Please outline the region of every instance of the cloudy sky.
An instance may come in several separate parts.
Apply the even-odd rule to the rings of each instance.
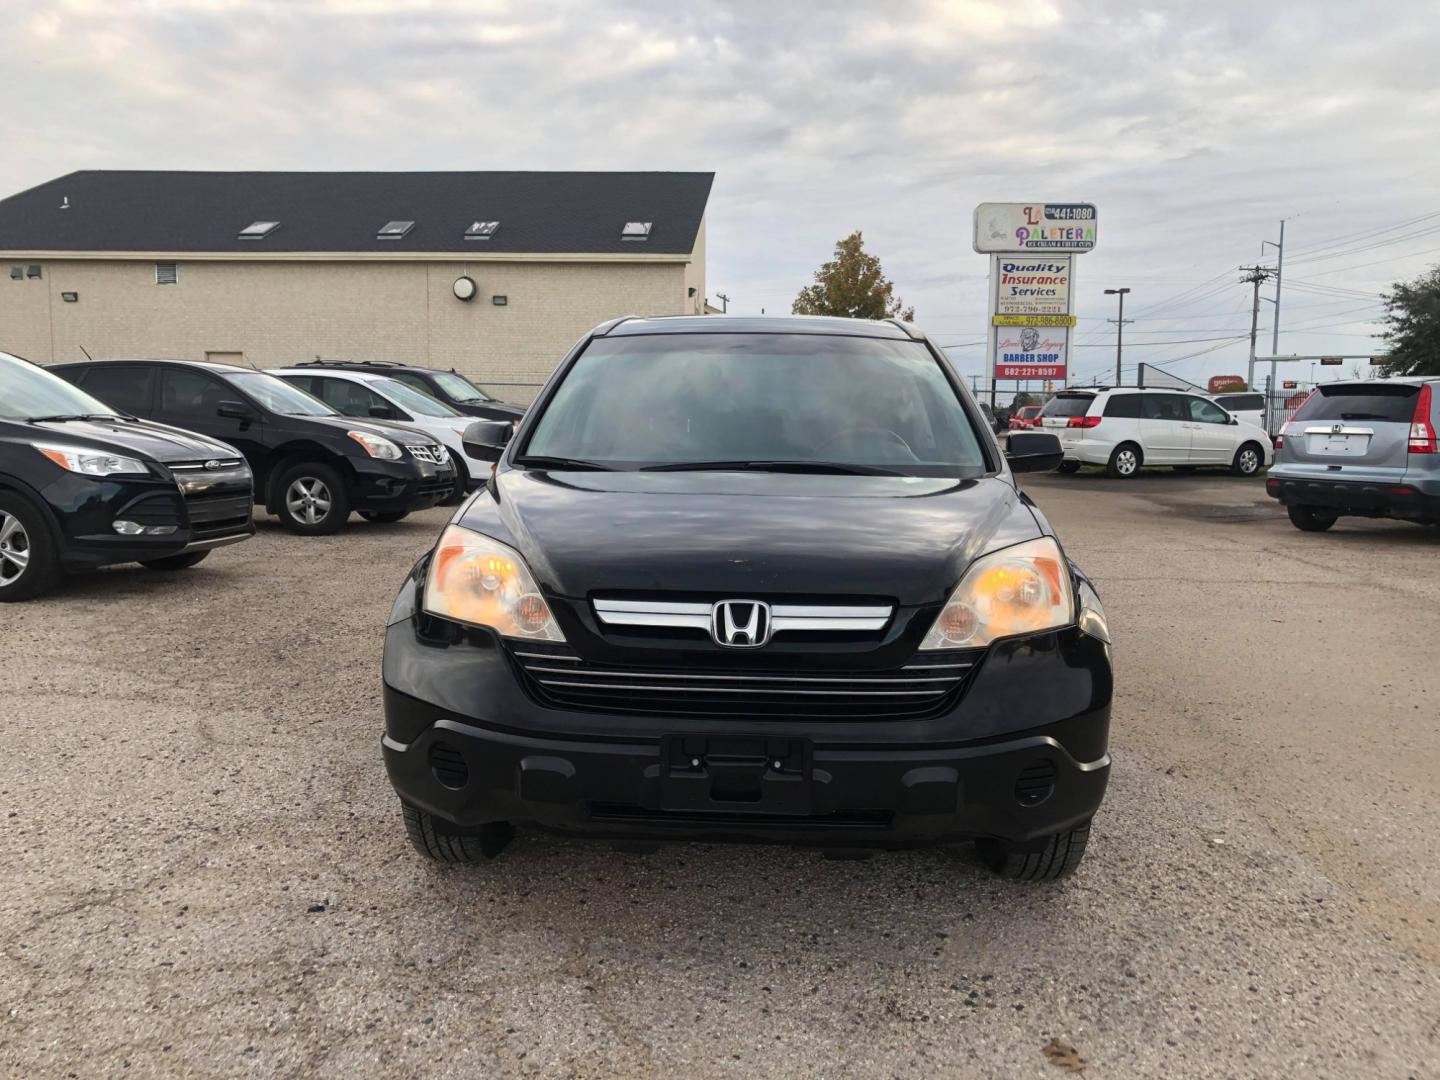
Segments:
[[[1087,200],[1099,205],[1099,247],[1078,262],[1076,377],[1113,371],[1113,300],[1103,288],[1129,286],[1126,361],[1166,361],[1187,377],[1244,370],[1250,297],[1235,268],[1257,260],[1286,217],[1287,283],[1282,299],[1281,352],[1370,353],[1379,290],[1440,260],[1440,91],[1433,69],[1440,33],[1433,0],[1365,5],[1345,0],[1172,0],[892,0],[864,3],[637,0],[66,0],[0,0],[0,68],[7,76],[0,116],[0,194],[79,168],[316,169],[698,169],[718,174],[709,216],[709,290],[730,295],[732,312],[783,312],[839,237],[859,227],[909,303],[967,374],[983,370],[985,259],[970,250],[971,209],[981,200]],[[1261,305],[1266,353],[1272,305]]]

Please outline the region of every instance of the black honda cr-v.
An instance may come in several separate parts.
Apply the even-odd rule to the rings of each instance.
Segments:
[[[942,352],[905,324],[815,318],[624,319],[597,327],[561,364],[511,441],[506,423],[477,424],[470,435],[507,445],[495,476],[457,515],[403,585],[389,620],[384,659],[385,761],[415,847],[438,861],[472,861],[497,852],[518,822],[629,841],[663,838],[765,840],[851,850],[973,839],[998,873],[1027,880],[1063,876],[1078,865],[1106,786],[1112,678],[1108,627],[1097,597],[1012,474],[1058,466],[1061,446],[1050,433],[1013,433],[1007,459]]]
[[[291,531],[304,535],[330,534],[342,529],[353,509],[372,522],[395,522],[416,510],[432,507],[453,492],[456,472],[445,448],[428,435],[407,427],[345,417],[326,403],[265,372],[223,364],[147,359],[143,360],[107,360],[56,365],[49,368],[119,410],[220,438],[240,450],[255,473],[255,497]]]
[[[44,369],[0,352],[0,601],[20,601],[37,596],[56,584],[64,570],[132,562],[157,570],[179,570],[198,564],[214,548],[242,541],[253,534],[251,471],[234,448],[216,440],[123,415]]]

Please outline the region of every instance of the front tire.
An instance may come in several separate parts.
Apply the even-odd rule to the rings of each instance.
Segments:
[[[1247,442],[1241,446],[1237,452],[1231,467],[1231,474],[1236,476],[1247,477],[1255,476],[1260,470],[1263,465],[1264,457],[1262,449],[1257,443]]]
[[[412,845],[419,854],[433,861],[446,864],[473,864],[487,861],[498,855],[514,836],[514,828],[507,822],[494,822],[481,826],[477,833],[452,833],[441,831],[440,822],[432,815],[406,803],[402,803],[402,813],[408,837]]]
[[[53,588],[61,577],[58,549],[54,543],[42,512],[28,499],[16,493],[0,492],[0,602],[19,602],[29,600]]]
[[[204,560],[211,553],[208,551],[196,551],[157,559],[141,561],[140,565],[148,570],[166,572],[183,570],[195,566]]]
[[[1061,464],[1058,466],[1056,471],[1061,474],[1073,474],[1078,472],[1081,467],[1081,462],[1070,460],[1063,460]]]
[[[1107,474],[1113,478],[1126,479],[1132,478],[1137,475],[1143,460],[1142,452],[1136,444],[1127,442],[1117,446],[1111,455],[1106,467]]]
[[[1069,876],[1077,869],[1086,851],[1091,824],[1087,822],[1078,828],[1049,837],[1041,848],[1034,850],[1015,850],[998,841],[988,839],[977,842],[977,849],[984,863],[999,877],[1022,881],[1036,881],[1055,880]]]
[[[1298,530],[1309,532],[1322,532],[1331,528],[1337,521],[1339,515],[1318,507],[1293,505],[1286,508],[1291,522]]]
[[[389,524],[398,522],[409,516],[409,511],[380,512],[370,511],[360,511],[360,517],[369,522],[381,524]]]
[[[344,527],[349,515],[349,494],[340,475],[330,466],[317,463],[301,463],[287,469],[277,480],[278,513],[284,527],[299,535],[323,535],[334,534]]]

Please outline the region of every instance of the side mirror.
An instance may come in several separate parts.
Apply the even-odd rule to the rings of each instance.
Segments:
[[[249,407],[239,401],[232,401],[228,400],[219,402],[216,413],[219,417],[239,419],[251,419],[253,414]]]
[[[479,420],[467,427],[462,435],[462,446],[467,456],[481,460],[497,462],[503,454],[514,433],[514,427],[511,421]]]
[[[1238,426],[1239,422],[1238,417],[1231,416],[1229,419],[1229,424],[1233,426]]]
[[[369,406],[368,413],[371,418],[391,420],[398,419],[396,411],[392,406],[380,405],[382,406]]]
[[[1006,449],[1006,460],[1012,471],[1018,473],[1052,471],[1058,468],[1063,460],[1063,449],[1058,436],[1047,432],[1017,430],[1010,433]]]

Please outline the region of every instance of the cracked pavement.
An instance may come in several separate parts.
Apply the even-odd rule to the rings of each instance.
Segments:
[[[1092,1077],[1427,1077],[1440,1075],[1440,866],[1432,852],[1440,814],[1439,533],[1409,525],[1346,521],[1322,536],[1295,532],[1255,481],[1148,473],[1126,483],[1086,474],[1025,482],[1104,598],[1118,645],[1112,784],[1080,873],[1058,886],[995,882],[963,852],[919,851],[843,863],[784,848],[679,845],[645,856],[528,832],[484,868],[438,869],[411,853],[378,755],[381,628],[395,587],[447,518],[436,510],[387,527],[357,521],[337,538],[299,539],[262,520],[259,536],[176,576],[123,567],[82,576],[43,601],[0,608],[5,660],[0,666],[0,1072],[16,1077],[197,1076],[900,1076],[1055,1077],[1041,1050],[1054,1036],[1078,1048]]]

